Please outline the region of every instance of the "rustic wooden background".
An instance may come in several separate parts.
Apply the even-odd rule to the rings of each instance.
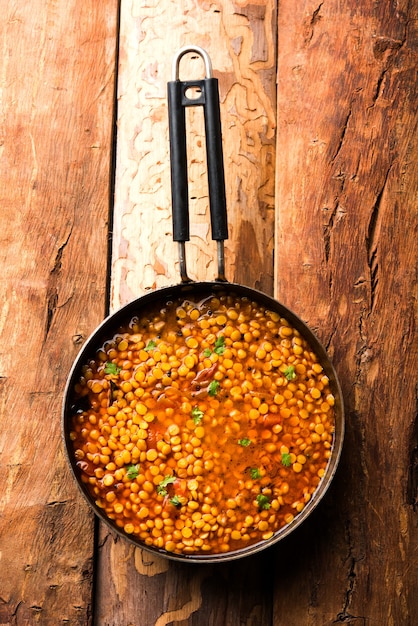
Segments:
[[[346,0],[212,0],[65,0],[1,0],[0,144],[1,254],[0,334],[0,625],[195,626],[325,626],[342,623],[354,626],[414,626],[418,623],[417,514],[418,465],[416,287],[417,191],[417,3],[412,0],[389,2]],[[122,540],[97,523],[80,496],[67,467],[61,441],[60,410],[66,375],[82,343],[108,312],[152,289],[178,281],[178,265],[171,230],[166,94],[173,54],[185,44],[197,44],[209,51],[220,86],[230,237],[226,246],[228,279],[271,293],[306,320],[327,347],[341,379],[347,412],[346,440],[340,467],[326,498],[305,524],[277,547],[238,563],[206,566],[179,564],[156,558]],[[201,280],[214,278],[214,247],[208,230],[202,125],[198,109],[189,114],[190,179],[193,240],[187,250],[192,275]],[[181,68],[186,76],[201,72],[200,60],[187,58]]]

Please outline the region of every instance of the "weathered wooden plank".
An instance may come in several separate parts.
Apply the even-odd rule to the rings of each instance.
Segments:
[[[186,2],[140,3],[124,0],[121,8],[119,89],[118,94],[118,131],[114,249],[112,306],[116,308],[149,289],[178,282],[177,249],[171,238],[171,208],[166,86],[171,77],[172,58],[179,48],[187,44],[201,45],[209,52],[220,87],[230,237],[226,245],[228,279],[256,285],[272,292],[273,284],[271,263],[273,244],[275,105],[275,23],[274,2],[270,0],[254,3],[240,2],[239,6],[227,1],[190,5]],[[210,281],[215,276],[214,259],[215,246],[211,241],[206,208],[208,202],[205,178],[205,156],[201,109],[191,109],[188,143],[194,157],[189,160],[192,233],[188,254],[192,277]],[[180,68],[183,79],[203,76],[203,65],[198,58],[187,63],[187,58]],[[238,255],[243,249],[251,251],[244,260]]]
[[[275,153],[275,3],[271,0],[235,3],[224,0],[213,2],[137,2],[122,0],[121,9],[117,160],[116,173],[111,305],[114,309],[151,289],[178,282],[177,249],[171,238],[171,206],[166,84],[171,78],[171,61],[179,48],[187,44],[199,45],[209,52],[220,87],[230,237],[226,245],[227,278],[273,292],[274,173]],[[271,584],[266,584],[265,574],[270,556],[264,555],[247,562],[246,568],[236,564],[218,570],[215,566],[193,567],[162,561],[130,546],[102,528],[99,555],[97,594],[97,618],[100,624],[131,623],[140,626],[171,624],[268,624],[271,620]],[[192,239],[187,248],[189,275],[200,280],[212,280],[215,276],[216,247],[211,240],[208,222],[208,197],[205,180],[205,155],[201,109],[188,111],[189,173]],[[181,78],[201,78],[203,67],[201,60],[185,58],[181,65]]]
[[[333,357],[343,385],[347,412],[347,436],[341,466],[330,495],[310,522],[284,546],[280,554],[286,564],[275,587],[275,623],[296,626],[339,623],[377,625],[414,624],[418,622],[416,541],[417,487],[412,475],[416,468],[417,427],[414,389],[417,366],[416,318],[416,228],[417,224],[416,53],[417,45],[416,8],[411,2],[383,3],[346,1],[338,3],[282,1],[279,6],[279,47],[277,215],[277,296],[302,316],[318,332]]]
[[[1,28],[1,142],[0,203],[2,208],[0,302],[1,349],[0,354],[1,487],[0,492],[0,624],[86,624],[90,623],[92,598],[93,516],[89,513],[67,469],[61,444],[60,409],[66,375],[82,342],[104,316],[107,261],[109,182],[117,12],[117,3],[112,0],[102,2],[70,0],[66,3],[46,2],[3,2]]]
[[[103,532],[104,542],[100,547],[97,568],[98,582],[97,586],[96,613],[97,623],[106,626],[125,623],[140,626],[145,625],[166,626],[173,624],[184,626],[199,626],[203,624],[227,624],[236,625],[244,623],[253,626],[272,623],[274,552],[270,551],[247,558],[244,565],[239,561],[221,565],[209,565],[173,563],[132,546],[123,540],[117,539],[111,533]]]

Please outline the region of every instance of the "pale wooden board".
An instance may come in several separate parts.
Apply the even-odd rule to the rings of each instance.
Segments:
[[[118,93],[118,129],[112,276],[112,307],[117,308],[148,290],[179,282],[176,245],[172,241],[169,148],[166,93],[168,81],[172,79],[172,61],[176,52],[185,45],[199,45],[211,56],[215,77],[219,78],[229,225],[229,239],[226,245],[227,275],[230,280],[252,282],[272,291],[272,279],[275,137],[275,24],[274,1],[265,1],[254,4],[243,2],[238,5],[226,1],[210,4],[172,1],[164,2],[134,2],[122,1]],[[188,110],[191,239],[187,254],[191,277],[200,280],[212,280],[215,276],[216,247],[210,237],[203,129],[201,108]],[[204,66],[200,59],[185,58],[180,65],[181,79],[204,77]],[[251,243],[251,258],[240,258]]]

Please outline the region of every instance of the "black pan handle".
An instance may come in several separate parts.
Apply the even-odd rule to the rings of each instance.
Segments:
[[[189,106],[203,106],[204,111],[209,198],[212,239],[218,241],[218,280],[224,280],[223,253],[223,241],[228,238],[228,233],[222,140],[219,99],[218,80],[212,77],[212,69],[209,57],[203,49],[196,46],[188,46],[178,51],[173,62],[173,80],[168,83],[168,103],[171,177],[173,240],[181,243],[180,262],[184,256],[184,243],[190,239],[187,153],[186,146],[186,120],[185,109]],[[206,77],[201,80],[179,81],[179,66],[181,58],[188,52],[198,53],[205,62]],[[187,93],[190,88],[195,88],[201,92],[196,98],[187,98]],[[181,271],[183,280],[189,280],[185,271]]]

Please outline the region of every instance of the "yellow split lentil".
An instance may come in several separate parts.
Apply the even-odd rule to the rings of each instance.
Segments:
[[[213,293],[199,302],[179,299],[163,303],[132,318],[101,346],[93,358],[83,365],[73,391],[73,411],[70,437],[81,480],[97,505],[118,528],[145,545],[178,554],[191,555],[224,553],[266,540],[301,513],[324,476],[331,453],[335,422],[334,399],[326,372],[305,339],[280,315],[249,299],[230,293]]]

